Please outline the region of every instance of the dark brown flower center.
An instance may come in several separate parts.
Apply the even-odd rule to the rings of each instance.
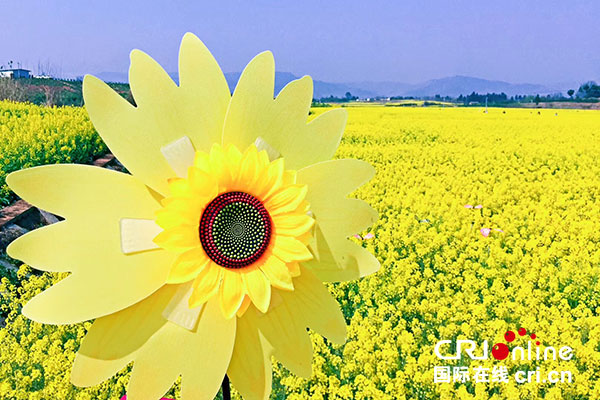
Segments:
[[[249,194],[242,192],[228,192],[219,195],[209,203],[201,216],[199,230],[200,240],[204,250],[210,259],[219,265],[226,268],[237,269],[245,267],[257,261],[265,252],[270,242],[272,231],[272,223],[270,215],[260,200]]]

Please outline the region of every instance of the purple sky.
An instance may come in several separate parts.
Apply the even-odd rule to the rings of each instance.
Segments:
[[[458,74],[514,82],[551,83],[600,79],[600,1],[503,1],[499,2],[459,1],[302,1],[129,1],[0,1],[0,65],[12,59],[34,69],[39,61],[49,61],[60,69],[63,75],[79,75],[104,71],[126,72],[128,65],[128,53],[133,48],[139,48],[149,53],[169,71],[176,71],[179,40],[188,30],[199,36],[213,52],[224,71],[240,71],[255,54],[268,48],[274,52],[278,71],[292,72],[297,75],[310,74],[316,79],[334,82],[367,81],[395,81],[411,83]]]

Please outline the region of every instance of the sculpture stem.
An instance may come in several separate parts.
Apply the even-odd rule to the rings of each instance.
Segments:
[[[225,375],[222,384],[222,394],[223,400],[231,400],[230,388],[229,379],[227,375]]]

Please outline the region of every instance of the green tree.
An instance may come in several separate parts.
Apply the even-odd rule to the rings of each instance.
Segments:
[[[600,85],[593,81],[589,81],[580,86],[579,91],[578,89],[577,95],[578,97],[587,98],[600,98]]]

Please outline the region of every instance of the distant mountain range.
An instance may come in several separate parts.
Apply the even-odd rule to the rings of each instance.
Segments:
[[[334,83],[314,80],[314,98],[333,96],[342,97],[348,92],[360,98],[386,97],[397,96],[432,97],[436,95],[456,97],[462,94],[467,95],[473,92],[482,94],[506,92],[507,96],[537,94],[543,95],[559,93],[565,93],[569,88],[577,89],[580,85],[575,82],[562,83],[549,86],[537,84],[525,83],[516,84],[502,81],[497,81],[465,76],[453,76],[444,78],[431,80],[422,83],[412,84],[397,82],[370,82]],[[288,82],[300,78],[287,72],[276,72],[275,79],[275,92],[278,93]],[[123,83],[128,81],[127,74],[116,72],[102,72],[95,75],[106,82],[118,82]],[[235,73],[226,73],[225,77],[232,91],[235,87],[241,73]],[[171,78],[178,82],[178,73],[170,73]]]

